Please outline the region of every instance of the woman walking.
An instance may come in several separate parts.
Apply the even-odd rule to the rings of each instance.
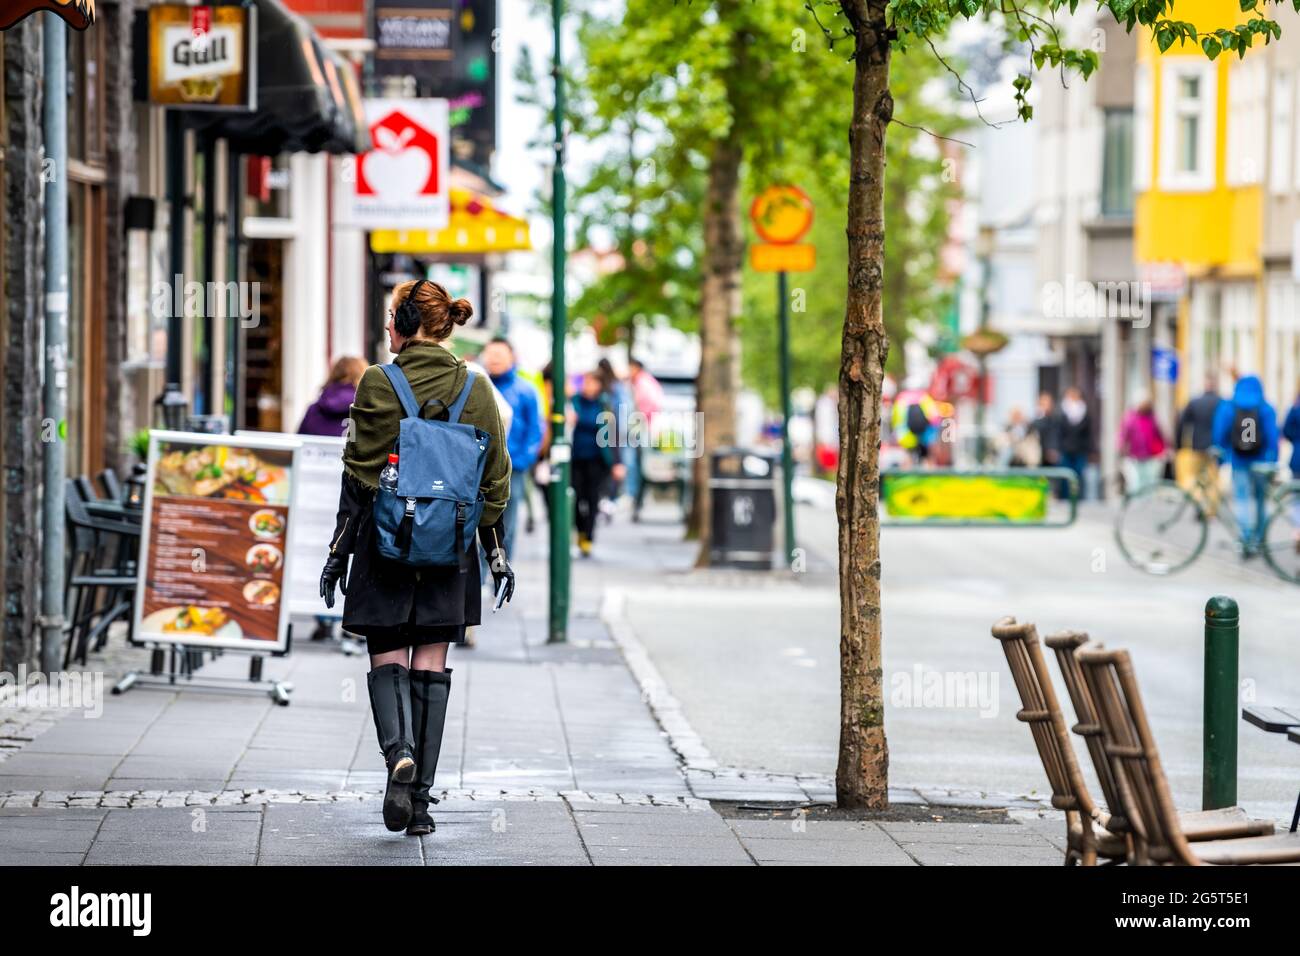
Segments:
[[[422,836],[435,830],[429,808],[447,708],[452,670],[445,667],[449,644],[464,643],[466,627],[480,622],[480,567],[476,544],[471,537],[459,567],[414,567],[386,559],[379,553],[372,506],[382,468],[388,463],[405,413],[382,368],[372,365],[361,378],[351,412],[354,433],[344,450],[345,469],[333,543],[320,580],[321,595],[332,608],[336,584],[345,593],[343,627],[366,638],[370,654],[369,694],[379,745],[389,773],[382,814],[388,830]],[[465,364],[443,346],[455,326],[464,324],[473,314],[469,301],[450,298],[443,286],[424,280],[401,283],[393,292],[387,328],[390,347],[426,418],[443,416],[465,387],[469,373]],[[495,584],[513,594],[514,577],[501,549],[504,537],[500,519],[509,497],[511,468],[501,421],[489,380],[476,375],[459,420],[490,435],[480,490],[485,500],[477,537],[491,556],[490,569]]]
[[[596,372],[588,372],[583,377],[580,391],[572,397],[572,480],[576,502],[576,526],[580,553],[585,557],[591,553],[600,501],[605,492],[609,478],[620,482],[624,475],[623,465],[615,462],[613,444],[616,440],[614,415],[605,396],[602,380]]]
[[[1127,493],[1132,494],[1142,490],[1160,480],[1166,448],[1166,444],[1154,415],[1153,404],[1149,397],[1143,395],[1138,397],[1134,407],[1124,417],[1119,438],[1119,450],[1124,460],[1127,471],[1125,478]]]

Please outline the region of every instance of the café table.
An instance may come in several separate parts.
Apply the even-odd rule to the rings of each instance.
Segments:
[[[1289,705],[1285,707],[1254,705],[1243,706],[1242,716],[1245,721],[1267,732],[1285,734],[1289,741],[1300,744],[1300,706]],[[1295,833],[1300,822],[1300,795],[1298,797],[1289,832]]]

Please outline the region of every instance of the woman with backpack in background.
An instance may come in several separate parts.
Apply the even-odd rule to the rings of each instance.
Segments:
[[[1268,475],[1255,472],[1256,465],[1277,463],[1279,439],[1276,412],[1265,399],[1261,382],[1256,375],[1244,375],[1237,380],[1231,400],[1218,403],[1213,428],[1213,444],[1230,464],[1235,515],[1241,535],[1241,548],[1244,556],[1249,557],[1256,553],[1269,480]]]
[[[333,543],[321,576],[320,591],[328,606],[333,607],[336,585],[344,592],[343,628],[366,638],[370,654],[369,695],[379,744],[387,766],[388,781],[383,806],[384,823],[390,831],[422,836],[435,830],[429,807],[447,709],[451,670],[445,667],[449,644],[464,643],[466,627],[480,622],[480,567],[474,537],[469,536],[456,565],[424,567],[386,558],[379,550],[385,544],[374,508],[382,473],[394,457],[396,469],[426,467],[430,463],[392,456],[406,411],[383,366],[371,366],[361,378],[351,410],[353,433],[344,450],[344,475]],[[452,300],[441,285],[425,280],[403,282],[393,290],[387,328],[390,348],[422,418],[450,417],[488,437],[479,490],[483,502],[476,535],[490,555],[494,590],[513,594],[514,576],[504,558],[501,518],[509,498],[511,469],[502,423],[490,382],[485,375],[475,375],[442,344],[473,315],[467,299]]]

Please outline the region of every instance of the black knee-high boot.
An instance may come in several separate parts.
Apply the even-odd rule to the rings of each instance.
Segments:
[[[408,835],[424,835],[434,831],[435,825],[429,811],[430,804],[438,802],[431,794],[439,756],[449,697],[451,668],[441,672],[417,670],[410,671],[413,712],[414,737],[416,745],[417,774],[412,796],[413,810],[407,831]]]
[[[388,772],[383,808],[384,823],[389,831],[398,832],[408,827],[412,812],[412,786],[416,773],[415,747],[413,733],[414,725],[410,673],[402,664],[386,664],[371,670],[367,678],[371,704],[379,744]]]

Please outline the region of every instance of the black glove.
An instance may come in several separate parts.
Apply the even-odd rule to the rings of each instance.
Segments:
[[[501,544],[504,538],[502,522],[499,518],[493,526],[479,528],[479,540],[485,551],[488,566],[492,576],[494,597],[501,589],[504,581],[504,596],[503,603],[509,603],[515,590],[515,575],[508,562],[504,548]]]
[[[324,600],[327,608],[333,609],[335,601],[335,590],[336,584],[344,595],[348,592],[345,579],[348,565],[348,558],[346,554],[331,554],[325,564],[320,577],[320,595]]]

